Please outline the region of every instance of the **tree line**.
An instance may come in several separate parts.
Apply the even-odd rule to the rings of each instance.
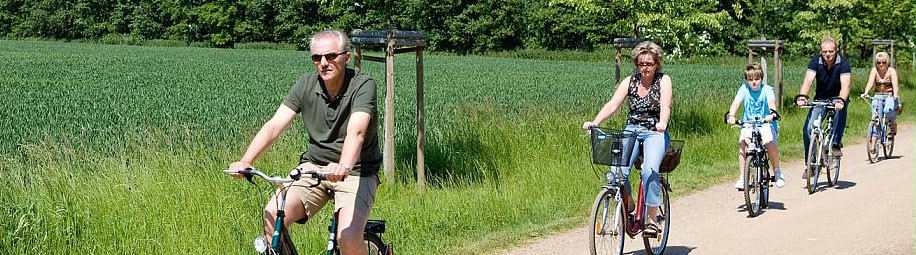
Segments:
[[[42,38],[62,40],[91,40],[109,37],[127,37],[139,41],[156,39],[208,44],[215,47],[232,47],[240,43],[265,42],[304,45],[304,38],[317,31],[332,27],[345,30],[360,29],[371,30],[389,28],[425,31],[429,50],[465,53],[474,53],[528,49],[561,50],[592,50],[610,47],[613,38],[638,36],[658,40],[669,53],[680,56],[700,56],[745,53],[745,40],[765,38],[787,40],[788,54],[813,54],[821,37],[828,35],[837,38],[847,53],[868,57],[871,53],[871,39],[897,39],[899,48],[912,48],[914,29],[914,5],[912,1],[896,0],[639,0],[289,0],[0,0],[0,38]]]

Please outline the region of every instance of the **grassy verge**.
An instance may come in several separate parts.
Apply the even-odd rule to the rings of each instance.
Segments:
[[[0,253],[87,254],[139,253],[150,254],[250,254],[252,240],[260,231],[259,211],[272,189],[266,185],[255,186],[226,177],[218,171],[239,157],[260,124],[270,116],[299,73],[310,70],[303,52],[285,51],[147,47],[0,41],[0,54],[11,60],[0,63],[0,92],[11,106],[0,109],[0,134],[0,240]],[[601,62],[529,60],[472,56],[426,55],[427,162],[430,187],[422,193],[413,186],[415,148],[413,66],[410,54],[397,58],[397,180],[381,186],[372,218],[388,219],[390,226],[383,238],[395,244],[399,254],[485,254],[531,237],[550,234],[582,224],[600,180],[589,160],[585,137],[580,136],[579,124],[590,118],[610,96],[613,67]],[[741,80],[739,60],[711,60],[705,63],[671,64],[665,68],[675,81],[675,104],[671,129],[673,138],[688,141],[681,167],[670,176],[676,198],[733,179],[737,165],[734,158],[736,130],[719,123]],[[294,164],[307,139],[297,123],[256,166],[279,175]],[[804,111],[789,107],[784,109],[780,145],[784,159],[798,158],[801,154],[800,132]],[[328,210],[308,225],[294,227],[293,234],[302,253],[314,254],[323,249]],[[862,137],[868,114],[864,101],[853,101],[846,142]],[[786,66],[786,91],[797,91],[804,66]],[[852,94],[857,95],[864,86],[864,70],[856,69]],[[369,63],[363,68],[382,84],[383,66]],[[912,110],[913,88],[910,76],[902,98]],[[623,117],[617,116],[608,126],[620,126]],[[907,110],[902,120],[912,122],[912,111]]]

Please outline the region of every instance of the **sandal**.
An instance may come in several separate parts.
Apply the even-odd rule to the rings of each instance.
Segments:
[[[655,223],[649,222],[650,223],[646,223],[646,224],[643,231],[643,236],[655,237],[656,236],[661,232],[661,230]]]

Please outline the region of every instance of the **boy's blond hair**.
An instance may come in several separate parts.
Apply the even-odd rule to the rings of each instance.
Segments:
[[[758,63],[749,63],[745,68],[744,73],[745,79],[748,79],[752,77],[761,78],[762,80],[763,76],[763,72],[762,69]]]

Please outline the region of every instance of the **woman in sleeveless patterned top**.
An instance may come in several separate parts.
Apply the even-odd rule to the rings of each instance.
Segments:
[[[661,48],[650,40],[637,45],[632,52],[634,64],[637,68],[633,75],[626,77],[618,84],[612,97],[603,107],[591,122],[583,123],[583,129],[587,130],[592,126],[596,126],[618,111],[625,98],[629,98],[629,110],[625,130],[636,133],[638,141],[643,143],[642,151],[634,149],[630,158],[631,165],[639,154],[643,152],[642,177],[642,184],[646,189],[646,199],[645,203],[648,208],[647,226],[644,232],[650,234],[661,231],[654,220],[658,214],[658,208],[661,204],[661,188],[659,180],[659,168],[670,141],[667,129],[670,113],[670,107],[672,100],[672,83],[670,77],[662,73],[663,62]],[[631,166],[615,169],[628,177]]]
[[[897,73],[895,68],[889,66],[889,55],[885,52],[878,52],[875,58],[875,67],[872,68],[864,93],[859,96],[864,98],[869,93],[873,85],[875,86],[875,96],[872,100],[872,119],[876,118],[876,111],[882,110],[889,121],[888,135],[894,135],[896,132],[896,124],[894,121],[896,117],[895,110],[899,104],[898,83]]]

